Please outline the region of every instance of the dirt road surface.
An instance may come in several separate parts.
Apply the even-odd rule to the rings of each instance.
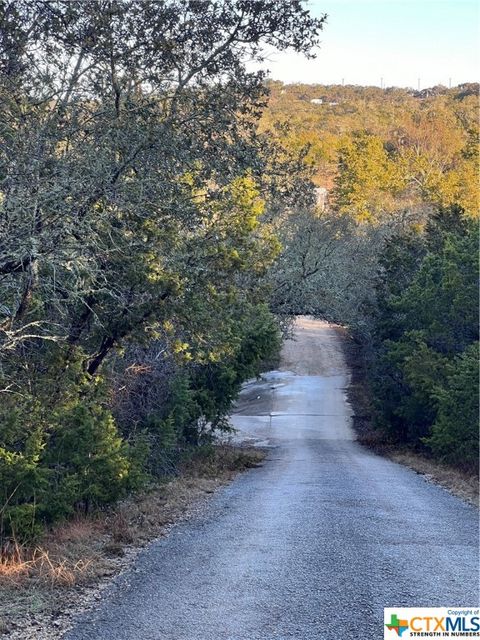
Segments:
[[[246,383],[232,420],[238,430],[237,439],[259,443],[270,450],[263,468],[253,469],[216,494],[203,513],[190,522],[178,525],[166,539],[156,541],[140,557],[135,568],[116,579],[95,611],[82,615],[66,638],[73,640],[346,640],[383,638],[383,608],[389,606],[477,606],[479,602],[478,573],[478,511],[406,468],[373,454],[355,442],[351,426],[351,413],[345,391],[349,378],[337,329],[327,323],[299,317],[295,340],[284,345],[281,370],[266,374],[261,381]]]

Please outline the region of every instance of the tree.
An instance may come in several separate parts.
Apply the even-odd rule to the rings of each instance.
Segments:
[[[349,212],[360,221],[366,221],[375,219],[380,211],[388,210],[392,205],[392,197],[398,193],[403,185],[394,163],[390,158],[381,139],[366,132],[356,132],[339,149],[338,172],[335,182],[334,197],[336,206],[340,212]]]
[[[377,410],[377,423],[392,439],[420,446],[425,443],[436,455],[457,465],[471,465],[479,456],[472,444],[473,433],[477,431],[477,390],[472,369],[478,341],[478,321],[477,300],[478,266],[477,258],[478,228],[472,221],[466,220],[460,208],[441,211],[429,221],[424,235],[395,238],[390,241],[381,259],[382,271],[377,287],[378,304],[373,328],[375,336],[371,367]],[[467,372],[472,373],[473,380],[467,382]],[[460,419],[461,406],[465,407],[465,415]],[[466,454],[466,442],[470,452]]]
[[[408,214],[394,218],[388,217],[372,225],[366,225],[348,215],[339,215],[335,210],[293,209],[276,218],[274,228],[282,243],[282,252],[270,271],[268,280],[271,290],[272,307],[276,313],[288,315],[300,313],[307,313],[349,326],[354,333],[368,342],[371,338],[372,322],[371,314],[376,304],[376,293],[373,284],[378,272],[382,249],[390,237],[413,224],[418,218],[416,214]]]
[[[306,181],[295,162],[255,129],[266,95],[263,74],[246,71],[245,59],[261,59],[264,45],[310,54],[325,20],[311,17],[299,0],[156,1],[152,0],[0,0],[0,392],[2,396],[0,431],[0,475],[11,489],[0,508],[20,510],[20,527],[39,520],[36,497],[57,487],[63,498],[43,510],[45,520],[64,514],[78,503],[107,502],[119,495],[131,481],[134,456],[121,435],[134,441],[134,425],[120,411],[115,422],[111,388],[122,372],[121,351],[151,358],[149,349],[164,348],[191,400],[184,425],[178,411],[158,417],[165,433],[177,419],[179,442],[208,415],[220,416],[247,369],[239,350],[249,348],[252,339],[244,324],[263,312],[260,279],[279,250],[271,231],[271,218],[282,194],[288,204],[304,193]],[[199,381],[204,367],[233,369],[235,384],[213,402],[210,414],[200,400],[203,392],[215,394]],[[157,419],[145,410],[145,425]]]
[[[425,439],[426,443],[438,457],[448,462],[476,472],[478,465],[479,446],[478,437],[479,404],[478,399],[479,377],[479,353],[478,342],[472,344],[448,366],[445,383],[436,389],[435,394],[438,405],[438,412],[429,437]]]
[[[255,117],[264,99],[263,74],[247,74],[243,62],[247,54],[259,58],[261,43],[308,52],[314,44],[324,19],[312,19],[299,2],[194,2],[63,2],[25,2],[3,2],[2,142],[0,164],[2,211],[0,270],[5,288],[0,349],[8,351],[33,340],[83,347],[87,371],[93,375],[109,352],[136,329],[141,332],[154,313],[157,318],[167,315],[172,301],[185,286],[185,274],[176,267],[189,261],[185,254],[194,240],[215,245],[215,236],[207,236],[203,229],[215,219],[215,203],[222,200],[227,185],[251,171],[256,182],[265,166],[260,142],[255,135]]]

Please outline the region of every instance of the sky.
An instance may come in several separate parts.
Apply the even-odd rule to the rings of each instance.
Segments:
[[[478,82],[480,76],[479,15],[480,0],[310,0],[307,5],[316,17],[327,12],[328,18],[321,37],[321,46],[314,61],[292,53],[268,53],[268,60],[260,66],[269,70],[271,78],[288,83],[297,82],[327,84],[352,84],[405,87],[423,88],[441,84],[454,86],[464,82]]]

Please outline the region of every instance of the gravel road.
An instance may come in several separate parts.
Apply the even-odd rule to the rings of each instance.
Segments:
[[[356,443],[351,429],[351,412],[345,393],[349,375],[335,327],[303,317],[297,321],[296,340],[285,344],[281,370],[265,375],[263,381],[246,384],[233,419],[242,440],[254,440],[270,448],[265,466],[248,472],[217,493],[198,517],[173,529],[168,538],[153,543],[139,558],[134,569],[120,576],[112,585],[95,611],[82,615],[67,640],[337,640],[378,639],[383,637],[383,606],[477,606],[479,602],[478,571],[478,511],[404,467],[369,452]]]

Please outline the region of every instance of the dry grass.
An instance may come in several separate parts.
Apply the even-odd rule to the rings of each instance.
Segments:
[[[265,455],[261,450],[223,445],[204,451],[200,451],[182,465],[179,475],[171,480],[129,498],[110,510],[93,516],[77,518],[58,526],[45,536],[38,547],[31,550],[14,543],[0,560],[0,635],[6,634],[14,640],[49,639],[59,638],[75,609],[90,605],[100,585],[127,566],[142,547],[155,538],[167,534],[173,524],[187,516],[195,506],[241,471],[261,464]]]
[[[423,475],[433,482],[442,486],[453,494],[470,503],[479,506],[479,480],[478,476],[470,474],[444,464],[429,459],[417,453],[408,450],[392,450],[387,451],[386,455],[393,460],[409,467],[418,473]]]
[[[47,548],[39,547],[31,549],[15,544],[12,550],[0,556],[0,581],[3,586],[17,587],[29,582],[40,582],[52,586],[72,586],[76,584],[87,576],[93,559],[81,557],[75,560],[63,556],[60,548],[60,557],[56,557],[56,554]]]
[[[55,534],[51,534],[44,539],[40,547],[28,548],[14,543],[0,558],[0,635],[7,635],[25,627],[25,638],[38,638],[30,626],[35,624],[35,618],[52,608],[58,607],[62,599],[55,594],[62,592],[66,594],[73,588],[80,584],[86,583],[96,575],[96,560],[91,541],[87,542],[87,532],[91,529],[89,523],[74,522],[70,525],[63,525],[58,531],[59,539],[55,540]]]

